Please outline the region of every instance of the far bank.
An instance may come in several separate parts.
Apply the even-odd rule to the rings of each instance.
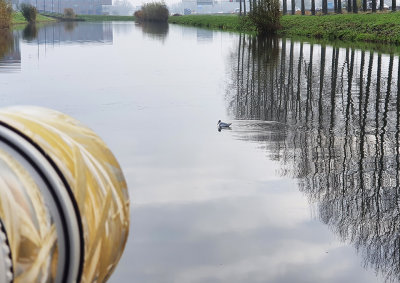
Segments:
[[[102,15],[76,15],[76,17],[71,19],[64,18],[64,14],[48,13],[37,13],[36,23],[54,22],[61,21],[87,21],[91,22],[110,21],[134,21],[134,16],[124,16]],[[11,24],[15,25],[16,24],[28,24],[27,20],[23,16],[21,12],[13,12]]]
[[[24,18],[21,12],[14,12],[12,15],[11,23],[12,25],[21,24],[28,24],[27,20]],[[36,21],[36,23],[52,22],[56,22],[57,20],[53,18],[49,17],[39,14],[37,14]]]

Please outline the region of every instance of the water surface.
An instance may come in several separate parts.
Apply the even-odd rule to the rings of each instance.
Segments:
[[[383,282],[385,277],[396,282],[400,275],[399,250],[399,124],[400,103],[397,99],[399,56],[277,39],[259,39],[249,36],[176,26],[137,25],[117,22],[113,23],[74,23],[49,25],[40,28],[30,27],[3,35],[0,44],[0,106],[31,104],[53,108],[71,115],[88,125],[104,139],[119,160],[127,179],[131,200],[131,230],[125,252],[110,282]],[[216,122],[220,119],[233,122],[232,129],[218,132]]]

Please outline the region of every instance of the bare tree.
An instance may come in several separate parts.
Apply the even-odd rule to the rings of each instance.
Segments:
[[[323,14],[325,14],[326,16],[327,12],[327,0],[322,0],[322,10]]]
[[[314,15],[315,15],[315,0],[311,0],[311,14]]]
[[[283,15],[286,15],[287,13],[287,0],[283,0],[283,5],[282,3],[283,7]]]
[[[339,14],[343,13],[342,12],[342,4],[341,0],[337,0],[337,11],[335,11]]]
[[[353,13],[358,13],[357,0],[353,0],[352,6],[353,10]]]

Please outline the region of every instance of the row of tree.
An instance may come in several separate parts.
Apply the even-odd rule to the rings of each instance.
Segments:
[[[283,174],[298,179],[300,188],[314,205],[320,219],[330,227],[344,241],[351,242],[363,256],[366,265],[383,274],[388,280],[400,281],[400,64],[398,56],[310,44],[296,43],[292,41],[272,39],[263,40],[247,36],[240,36],[237,50],[232,51],[230,63],[231,78],[227,96],[232,117],[250,124],[241,138],[260,142],[273,159],[280,161]],[[256,120],[253,125],[247,120]],[[254,127],[254,134],[248,129]],[[263,124],[259,120],[268,121]]]
[[[384,11],[384,0],[379,0],[379,7],[377,0],[371,0],[370,7],[369,6],[369,0],[362,0],[362,4],[360,6],[357,0],[338,0],[334,0],[333,4],[333,12],[340,14],[343,12],[343,7],[344,5],[348,13],[358,13],[360,7],[363,12],[371,10],[374,14],[377,10]],[[240,0],[240,15],[245,15],[248,13],[246,5],[246,0]],[[284,15],[288,14],[288,0],[282,0],[282,14]],[[328,0],[322,0],[322,7],[321,12],[324,14],[328,14]],[[257,5],[257,0],[249,0],[249,11],[252,11]],[[310,13],[315,16],[316,10],[315,0],[311,0],[311,5]],[[293,16],[296,12],[296,0],[291,0],[291,13]],[[300,9],[302,15],[306,15],[305,1],[301,0]],[[396,12],[396,0],[392,0],[391,10]]]

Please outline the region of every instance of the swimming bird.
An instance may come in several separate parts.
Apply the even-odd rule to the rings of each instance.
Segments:
[[[217,124],[219,128],[228,128],[230,127],[232,123],[228,123],[222,122],[220,119]]]

